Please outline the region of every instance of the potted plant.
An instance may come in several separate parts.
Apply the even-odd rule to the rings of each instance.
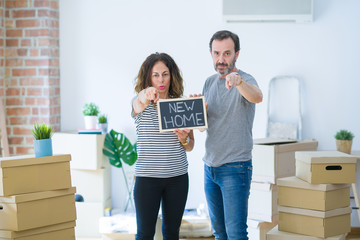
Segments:
[[[51,139],[52,135],[52,126],[50,125],[35,123],[33,129],[32,128],[32,133],[35,139],[33,143],[34,147],[35,157],[53,156],[52,155],[52,143]]]
[[[99,110],[98,106],[93,103],[88,103],[83,106],[83,110],[82,112],[84,116],[85,122],[85,129],[95,129],[96,127],[97,122],[97,118],[99,111]]]
[[[107,133],[108,127],[108,121],[107,116],[108,115],[103,114],[99,115],[98,120],[98,128],[101,129],[102,133],[105,134]]]
[[[349,154],[351,153],[352,141],[354,137],[353,133],[347,130],[343,130],[345,129],[338,131],[335,136],[336,141],[337,151],[343,152]]]

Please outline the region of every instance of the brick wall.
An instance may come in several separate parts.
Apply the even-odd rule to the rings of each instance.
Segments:
[[[29,154],[33,153],[33,138],[30,132],[35,122],[51,124],[55,130],[60,130],[60,98],[59,55],[59,0],[1,0],[0,12],[2,10],[5,15],[4,21],[1,24],[2,38],[0,54],[3,70],[0,75],[0,95],[4,96],[7,119],[7,126],[10,148],[10,154],[14,155]]]

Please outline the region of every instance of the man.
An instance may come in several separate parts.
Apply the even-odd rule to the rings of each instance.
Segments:
[[[251,153],[253,145],[252,136],[252,130],[255,111],[255,103],[262,102],[262,93],[257,84],[256,80],[250,75],[236,68],[235,64],[238,57],[240,48],[238,35],[228,31],[218,31],[212,36],[209,46],[215,69],[217,73],[206,80],[203,91],[207,103],[208,125],[206,143],[206,152],[204,158],[204,172],[205,192],[215,239],[247,240],[247,222],[248,201],[252,172],[252,157]]]

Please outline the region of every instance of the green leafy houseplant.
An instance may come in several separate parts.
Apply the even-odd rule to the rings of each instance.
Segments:
[[[38,140],[46,139],[50,139],[52,135],[52,126],[50,125],[46,125],[44,122],[43,124],[35,123],[33,129],[32,128],[32,133],[35,139]]]
[[[83,106],[83,110],[82,112],[84,116],[97,116],[99,112],[99,110],[98,106],[93,103],[88,103]]]
[[[102,114],[98,117],[98,121],[100,124],[107,123],[107,116],[105,114]]]
[[[339,130],[335,135],[337,151],[343,152],[351,155],[352,141],[354,137],[353,133],[347,130],[341,129],[343,130]]]
[[[354,136],[352,132],[345,130],[340,130],[336,133],[335,138],[337,140],[353,140]]]
[[[121,168],[122,170],[128,193],[129,198],[125,208],[125,212],[126,211],[129,201],[134,209],[133,204],[131,200],[131,191],[129,187],[126,175],[124,170],[122,161],[130,166],[131,166],[135,163],[137,159],[137,155],[136,144],[132,145],[129,139],[122,133],[117,132],[112,129],[109,133],[106,134],[104,143],[103,154],[109,158],[110,164],[118,168]]]

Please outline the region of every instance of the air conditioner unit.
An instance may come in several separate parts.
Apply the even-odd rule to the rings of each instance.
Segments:
[[[297,23],[312,22],[313,18],[313,0],[223,0],[223,16],[225,21],[229,23],[234,22],[295,22]]]

